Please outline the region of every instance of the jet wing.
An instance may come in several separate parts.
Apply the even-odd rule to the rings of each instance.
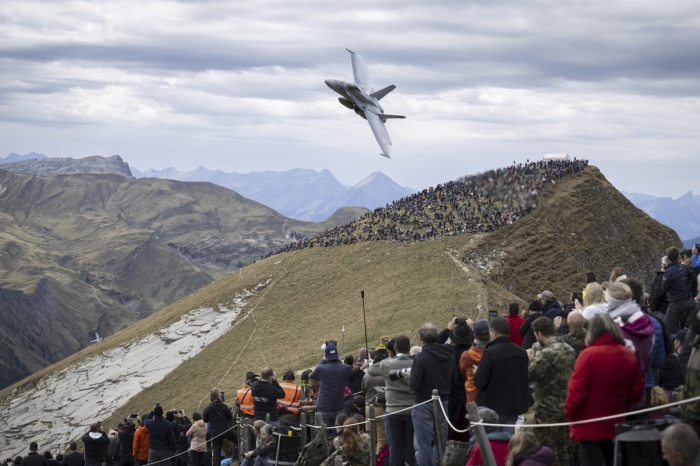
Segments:
[[[390,137],[384,123],[378,115],[373,113],[370,111],[366,111],[365,114],[367,120],[382,151],[381,155],[389,158],[392,144]]]
[[[364,61],[361,56],[348,49],[346,49],[351,55],[352,69],[353,67],[354,82],[358,85],[364,89],[368,90],[370,89],[369,80],[369,74],[368,69]]]

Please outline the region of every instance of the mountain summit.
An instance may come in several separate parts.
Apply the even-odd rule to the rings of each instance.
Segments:
[[[137,178],[150,177],[188,181],[208,181],[236,191],[244,196],[268,206],[288,217],[305,221],[319,222],[327,219],[341,207],[361,207],[372,209],[383,206],[393,201],[412,194],[411,190],[402,187],[381,172],[375,172],[352,187],[344,187],[327,168],[319,172],[315,170],[298,168],[283,172],[266,171],[243,174],[214,171],[201,167],[191,171],[181,172],[171,167],[162,170],[132,171]]]
[[[22,155],[13,152],[4,158],[0,158],[0,164],[5,164],[20,161],[24,161],[32,159],[46,159],[47,157],[46,155],[37,153],[32,151],[30,153]]]
[[[78,174],[115,174],[131,178],[132,176],[129,166],[118,154],[110,157],[93,156],[78,159],[68,158],[37,158],[32,158],[4,164],[1,168],[18,173],[30,174],[34,174],[42,176]]]

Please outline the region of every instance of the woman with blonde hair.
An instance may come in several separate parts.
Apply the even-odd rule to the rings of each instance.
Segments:
[[[506,461],[506,466],[549,466],[553,464],[555,459],[553,450],[549,447],[540,445],[532,432],[520,430],[513,435],[509,443],[509,452]]]
[[[608,305],[604,301],[604,292],[602,287],[599,283],[593,282],[587,285],[583,306],[576,305],[577,309],[581,311],[585,320],[590,321],[596,314],[603,313],[607,313]]]
[[[342,445],[320,465],[322,466],[333,466],[336,456],[341,455],[343,462],[348,464],[348,466],[369,466],[370,440],[369,436],[364,433],[360,433],[357,423],[353,418],[348,418],[343,425],[342,440]]]

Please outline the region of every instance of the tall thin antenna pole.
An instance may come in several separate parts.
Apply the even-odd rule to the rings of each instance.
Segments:
[[[364,327],[365,333],[365,337],[367,357],[369,360],[369,353],[368,338],[367,329],[366,318],[365,305],[364,296],[365,294],[363,289],[361,293],[363,312]]]

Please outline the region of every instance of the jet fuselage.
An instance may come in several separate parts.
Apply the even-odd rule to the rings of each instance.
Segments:
[[[361,117],[366,118],[364,114],[370,107],[376,110],[371,113],[380,114],[385,112],[377,100],[371,96],[361,87],[353,83],[348,83],[344,81],[328,79],[325,82],[327,86],[342,96],[339,100],[342,105],[353,110]]]

